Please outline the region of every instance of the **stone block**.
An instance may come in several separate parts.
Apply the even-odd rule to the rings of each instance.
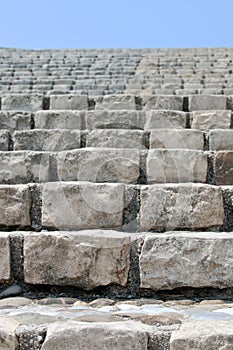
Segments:
[[[215,95],[190,95],[188,99],[189,101],[189,111],[204,110],[226,110],[227,108],[227,99],[225,96]]]
[[[17,338],[15,333],[18,326],[19,326],[19,322],[14,319],[7,317],[1,316],[0,321],[0,338],[1,350],[13,350],[17,349],[18,341],[17,343]]]
[[[4,232],[0,232],[0,281],[2,282],[10,279],[11,275],[10,260],[10,250],[9,233]]]
[[[195,111],[191,113],[191,128],[201,130],[205,132],[211,129],[230,129],[231,121],[231,111]]]
[[[66,285],[71,285],[88,290],[101,286],[105,286],[111,284],[117,284],[125,286],[127,282],[130,263],[130,235],[128,234],[115,231],[101,230],[88,230],[90,231],[70,232],[29,233],[24,236],[24,264],[25,282],[35,284]]]
[[[71,350],[75,350],[79,349],[86,350],[109,349],[114,350],[148,350],[148,335],[143,325],[134,321],[121,322],[97,323],[68,321],[64,323],[57,323],[49,324],[46,338],[41,350],[63,350],[67,349]]]
[[[215,186],[194,183],[192,184],[169,184],[159,185],[141,186],[141,197],[140,220],[141,231],[158,230],[167,231],[177,229],[188,229],[192,230],[197,229],[204,229],[222,225],[223,223],[224,215],[222,193],[221,189]]]
[[[111,148],[121,148],[128,149],[126,148],[135,149],[146,149],[147,140],[147,136],[143,131],[139,130],[135,130],[107,129],[97,129],[88,133],[86,137],[86,147]]]
[[[203,288],[224,288],[233,286],[232,259],[232,251],[233,237],[228,233],[204,232],[182,232],[169,232],[162,234],[154,234],[146,235],[140,257],[140,272],[141,288],[150,288],[154,290],[169,290],[182,287]]]
[[[90,130],[97,129],[144,129],[144,113],[139,111],[129,111],[125,110],[113,111],[105,111],[107,110],[99,111],[96,110],[92,111],[88,111],[86,115],[86,128]]]
[[[5,130],[0,130],[0,151],[7,151],[9,150],[10,142],[10,135],[9,131]]]
[[[121,228],[123,219],[124,197],[124,184],[96,184],[85,182],[52,182],[44,185],[42,196],[42,226],[49,228],[55,228],[71,230],[90,229],[96,229],[100,228],[111,229]]]
[[[43,95],[37,94],[10,94],[2,97],[2,102],[1,109],[4,110],[27,111],[34,112],[43,109]]]
[[[120,95],[114,95],[98,96],[95,100],[95,109],[98,110],[136,110],[135,97],[131,95],[124,95],[118,94]]]
[[[156,130],[152,130],[150,134],[150,148],[152,149],[156,148],[165,149],[187,149],[204,150],[204,136],[203,132],[196,130],[184,129],[186,130],[180,129],[160,129]]]
[[[233,150],[233,130],[223,130],[220,129],[216,130],[212,130],[208,133],[209,147],[210,150]]]
[[[62,110],[56,111],[48,110],[46,111],[39,111],[35,113],[35,128],[42,129],[67,129],[78,130],[85,129],[85,124],[84,126],[85,118],[85,111],[73,111],[69,110],[63,111]]]
[[[207,319],[209,320],[195,320],[183,323],[180,329],[172,333],[170,344],[170,349],[173,350],[213,350],[221,349],[222,350],[229,350],[233,348],[233,321],[215,320]]]
[[[80,148],[81,144],[81,134],[79,130],[53,130],[37,129],[27,131],[16,131],[13,135],[14,151],[22,150],[45,151],[59,151],[75,149]]]
[[[0,185],[0,226],[8,227],[13,226],[23,226],[21,227],[29,226],[31,222],[30,217],[31,198],[30,193],[29,187],[26,185]]]
[[[149,130],[156,129],[173,129],[171,130],[186,128],[186,124],[187,114],[184,112],[177,111],[155,110],[147,110],[149,111],[145,111],[145,121],[144,130],[151,131]]]
[[[53,110],[87,110],[88,108],[88,97],[84,95],[75,95],[68,94],[64,95],[51,95],[50,98],[50,109]]]
[[[59,152],[57,159],[57,173],[60,181],[80,181],[103,182],[135,183],[138,181],[140,174],[140,154],[138,150],[97,148],[82,148],[84,149],[63,152]]]
[[[233,185],[233,151],[218,151],[216,155],[214,161],[214,171],[217,185]]]
[[[202,182],[206,182],[207,172],[207,155],[202,151],[179,149],[152,149],[154,150],[149,150],[147,160],[147,175],[148,183],[167,183]]]
[[[31,129],[32,121],[32,114],[28,112],[7,111],[6,111],[0,111],[0,129],[6,129],[10,131],[19,130],[29,130]]]
[[[179,96],[169,95],[142,95],[142,108],[145,109],[170,110],[182,111],[183,109],[183,97]]]

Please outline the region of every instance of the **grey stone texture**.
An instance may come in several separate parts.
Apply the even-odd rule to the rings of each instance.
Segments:
[[[10,142],[10,135],[9,131],[5,130],[0,130],[0,151],[7,151],[9,150]]]
[[[214,161],[214,169],[216,181],[217,186],[218,185],[233,185],[233,151],[218,151],[216,155]]]
[[[83,96],[68,94],[70,95],[51,95],[50,98],[50,109],[53,110],[87,110],[88,108],[88,100],[87,96],[83,95]]]
[[[13,94],[11,95],[6,95],[2,97],[2,102],[1,109],[4,110],[29,111],[34,112],[38,110],[43,109],[43,95],[17,94]]]
[[[210,150],[233,150],[233,130],[227,130],[215,129],[217,130],[212,130],[208,133],[209,147]]]
[[[163,110],[161,109],[168,110],[173,110],[182,111],[183,109],[183,97],[179,96],[172,96],[166,95],[162,96],[144,95],[142,97],[142,108],[145,109],[152,109]]]
[[[10,246],[9,233],[4,232],[0,232],[0,281],[3,282],[9,280],[11,276],[10,259]]]
[[[191,128],[201,130],[206,132],[211,129],[229,129],[231,125],[231,111],[207,111],[201,110],[203,111],[195,111],[191,113]]]
[[[158,129],[181,129],[186,128],[187,119],[187,115],[185,112],[168,110],[169,111],[163,110],[146,110],[145,113],[145,119],[144,130],[151,131],[149,130]]]
[[[15,332],[20,323],[16,321],[17,320],[6,318],[8,317],[1,317],[0,320],[0,338],[1,350],[14,350],[16,349],[18,344]]]
[[[113,96],[109,95],[110,96],[101,96],[96,98],[95,101],[95,109],[98,110],[134,110],[136,109],[135,98],[133,95],[117,95]]]
[[[225,110],[227,107],[227,98],[224,96],[215,96],[217,95],[209,96],[203,96],[205,95],[200,96],[190,95],[189,98],[189,111],[204,110]]]
[[[32,119],[32,113],[28,112],[8,111],[0,111],[0,129],[5,129],[13,132],[15,130],[29,130],[31,129]]]
[[[66,129],[79,130],[84,129],[85,112],[84,111],[60,110],[49,110],[44,111],[37,111],[34,118],[35,120],[35,128],[38,129]]]

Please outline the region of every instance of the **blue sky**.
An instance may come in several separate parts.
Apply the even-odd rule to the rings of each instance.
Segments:
[[[185,47],[233,47],[233,0],[212,1],[208,0],[141,0],[81,0],[1,0],[0,47],[31,48],[37,49],[42,48],[132,48]]]

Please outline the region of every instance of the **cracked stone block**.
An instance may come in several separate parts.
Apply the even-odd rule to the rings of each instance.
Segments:
[[[5,130],[0,130],[0,151],[7,151],[9,150],[10,140],[10,135],[9,131]]]
[[[95,99],[95,109],[98,110],[136,110],[135,97],[131,95],[122,95],[118,95],[100,96]]]
[[[231,123],[231,111],[195,111],[191,113],[191,128],[193,129],[197,129],[205,132],[211,129],[230,129]]]
[[[206,182],[207,172],[207,155],[205,155],[203,151],[190,150],[178,149],[152,149],[154,150],[149,150],[147,160],[147,175],[148,183],[167,183],[202,182]]]
[[[26,283],[39,284],[71,285],[90,290],[100,286],[105,286],[111,284],[118,284],[124,287],[127,282],[130,263],[130,234],[107,230],[88,230],[90,231],[70,232],[61,231],[63,232],[35,233],[25,234],[24,239],[24,267],[25,279]]]
[[[147,110],[149,111],[145,111],[145,122],[144,129],[148,131],[155,129],[173,129],[171,130],[186,128],[186,124],[187,114],[184,112],[179,111],[153,110]]]
[[[0,281],[2,282],[6,280],[9,280],[11,276],[10,265],[10,250],[9,233],[4,232],[0,232]]]
[[[218,151],[216,155],[214,161],[214,169],[216,181],[217,186],[218,185],[233,185],[233,151]]]
[[[227,99],[225,96],[213,95],[190,95],[189,98],[189,111],[204,110],[226,110],[227,108]]]
[[[107,228],[112,229],[121,228],[123,220],[124,198],[124,184],[96,184],[88,182],[52,182],[44,185],[42,195],[42,226],[50,228],[57,228],[70,230]]]
[[[0,129],[6,129],[10,131],[19,130],[29,130],[31,129],[32,119],[32,113],[27,112],[7,111],[0,111]]]
[[[50,98],[50,110],[87,110],[88,108],[88,97],[84,95],[75,95],[67,94],[65,95],[51,95]]]
[[[141,186],[141,197],[140,220],[141,231],[160,230],[164,230],[166,231],[178,229],[205,229],[217,226],[221,226],[223,223],[224,215],[222,193],[221,189],[215,186],[194,183],[192,184],[167,184],[159,185]]]
[[[233,150],[233,130],[223,130],[220,129],[216,130],[212,130],[208,133],[209,147],[210,150]]]
[[[231,250],[233,239],[229,233],[204,232],[182,232],[169,232],[162,234],[154,234],[146,235],[140,257],[140,272],[141,288],[150,288],[154,290],[170,290],[183,287],[202,288],[224,288],[233,286],[232,259],[232,254]]]
[[[183,97],[179,96],[169,95],[142,95],[142,108],[145,109],[169,110],[183,111]]]
[[[85,112],[83,111],[77,111],[65,110],[67,111],[62,110],[56,111],[48,110],[46,111],[39,111],[35,113],[35,128],[38,129],[65,129],[80,130],[84,129]]]
[[[15,319],[1,316],[0,321],[0,342],[1,350],[13,350],[17,349],[18,341],[17,343],[17,338],[15,333],[18,326],[19,326],[19,321],[18,323]]]
[[[6,95],[2,97],[2,110],[11,110],[24,111],[28,111],[35,112],[35,111],[43,109],[43,95],[31,94],[9,94],[11,95]]]

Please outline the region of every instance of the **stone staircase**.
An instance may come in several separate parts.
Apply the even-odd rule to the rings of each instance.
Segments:
[[[79,50],[35,51],[0,49],[0,82],[1,98],[0,121],[0,231],[0,349],[40,349],[44,350],[109,349],[171,350],[192,349],[233,349],[232,256],[233,232],[233,138],[232,121],[233,99],[231,62],[233,57],[233,49],[133,50]]]

